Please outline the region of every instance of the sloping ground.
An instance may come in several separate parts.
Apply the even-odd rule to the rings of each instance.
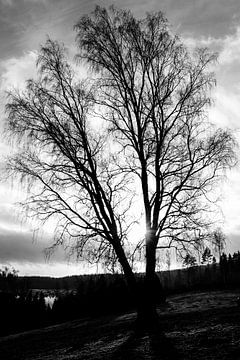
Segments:
[[[136,335],[133,330],[135,314],[127,314],[119,316],[112,316],[90,320],[78,320],[42,329],[4,337],[0,339],[0,359],[5,360],[9,359],[14,360],[64,360],[69,359],[110,360],[119,359],[136,360],[187,359],[196,360],[202,359],[206,360],[217,359],[240,359],[240,309],[237,305],[236,298],[239,295],[235,292],[221,292],[195,293],[173,296],[168,299],[168,305],[163,308],[159,309],[162,331],[158,333]]]

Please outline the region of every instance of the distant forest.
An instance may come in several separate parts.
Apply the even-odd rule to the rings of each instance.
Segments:
[[[5,268],[0,271],[0,313],[1,317],[0,330],[0,336],[57,323],[78,318],[93,317],[114,313],[130,311],[134,309],[134,294],[130,294],[123,275],[119,274],[106,274],[71,276],[61,278],[41,277],[24,277],[18,276],[17,271]],[[183,269],[158,272],[157,276],[160,281],[156,281],[155,300],[157,304],[165,303],[167,295],[180,292],[229,288],[240,288],[240,251],[231,255],[222,254],[219,263],[214,263],[198,266],[189,264]],[[139,288],[144,285],[144,274],[137,274]],[[53,302],[47,302],[50,298]]]

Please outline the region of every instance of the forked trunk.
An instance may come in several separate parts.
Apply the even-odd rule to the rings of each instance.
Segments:
[[[159,279],[155,273],[156,255],[156,248],[154,242],[148,242],[146,248],[146,272],[144,282],[140,285],[136,280],[136,278],[129,264],[124,252],[122,248],[119,247],[117,250],[118,258],[122,266],[128,286],[131,292],[132,296],[137,308],[137,312],[136,331],[151,331],[156,329],[159,325],[159,319],[156,307],[162,295],[161,286]]]

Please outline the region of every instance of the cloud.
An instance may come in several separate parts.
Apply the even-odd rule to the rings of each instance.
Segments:
[[[0,263],[0,268],[4,266],[12,267],[19,271],[19,276],[40,276],[61,277],[74,275],[87,274],[93,274],[97,272],[96,265],[92,265],[80,263],[72,263],[64,262],[66,263],[55,262],[35,263],[27,262],[23,263],[13,261],[15,262],[8,262]]]
[[[0,61],[0,92],[1,90],[0,98],[0,170],[2,166],[2,162],[4,161],[4,157],[8,155],[12,150],[7,142],[4,138],[3,134],[4,120],[5,115],[4,111],[4,107],[6,103],[6,96],[5,91],[11,90],[14,88],[22,90],[25,86],[26,80],[36,77],[37,72],[35,64],[36,63],[37,53],[33,51],[25,53],[22,57],[12,57],[8,59]],[[0,178],[1,181],[1,175]]]
[[[239,144],[240,144],[240,114],[239,110],[240,102],[240,25],[237,25],[234,32],[230,35],[228,34],[221,39],[219,58],[216,67],[217,86],[213,94],[215,101],[214,107],[210,111],[209,115],[211,120],[221,127],[230,128]],[[239,165],[233,170],[227,173],[228,179],[222,189],[223,199],[221,204],[225,220],[224,228],[230,240],[229,247],[229,251],[236,251],[237,246],[239,250],[240,228],[240,186],[240,169]]]
[[[215,123],[219,126],[226,127],[234,130],[236,136],[240,139],[238,132],[240,129],[240,115],[239,111],[240,97],[240,91],[228,91],[230,90],[219,85],[216,89],[213,94],[214,102],[214,106],[210,109],[209,114],[210,120]]]
[[[225,251],[227,254],[239,251],[240,247],[240,233],[239,235],[240,230],[240,228],[238,233],[229,233],[227,237],[226,247]]]
[[[205,36],[195,37],[185,37],[184,41],[187,46],[192,49],[196,47],[207,47],[214,52],[217,51],[219,55],[217,63],[213,66],[212,70],[216,73],[217,85],[212,94],[215,101],[214,107],[210,111],[210,118],[220,125],[229,127],[233,129],[238,129],[240,125],[240,115],[239,111],[240,97],[240,21],[235,27],[233,32],[230,34],[225,34],[222,38],[218,38],[210,36],[204,37]]]
[[[45,4],[49,2],[49,0],[23,0],[25,4],[26,3],[44,3]]]
[[[11,205],[8,203],[1,203],[0,208],[0,228],[8,228],[10,227],[15,229],[19,229],[21,227],[20,223],[19,219],[20,220],[13,205]]]
[[[20,231],[19,228],[17,231],[10,227],[6,228],[0,226],[0,262],[18,262],[22,263],[26,262],[33,263],[44,263],[45,261],[44,251],[51,243],[51,239],[42,237],[35,239],[31,231],[24,230]],[[52,257],[52,261],[58,262],[62,262],[66,261],[66,256],[63,248],[58,247]]]
[[[197,46],[198,47],[208,47],[210,50],[218,52],[219,56],[218,58],[217,71],[218,78],[223,82],[223,79],[227,80],[224,85],[231,84],[233,83],[229,81],[229,76],[231,73],[234,77],[235,82],[240,81],[240,74],[239,70],[240,62],[240,18],[239,22],[234,25],[230,34],[228,32],[221,37],[207,36],[200,36],[196,37],[192,36],[185,36],[184,39],[185,43],[192,48]]]
[[[4,6],[12,6],[13,5],[13,1],[15,0],[1,0],[0,3]]]
[[[20,275],[58,276],[62,276],[71,275],[89,272],[96,272],[96,268],[83,262],[77,263],[73,257],[69,259],[64,249],[60,246],[56,248],[50,259],[46,259],[44,252],[45,249],[51,245],[53,240],[51,235],[48,234],[42,229],[36,234],[30,229],[28,224],[24,222],[21,222],[21,218],[14,205],[11,205],[11,200],[8,192],[5,191],[5,196],[3,195],[4,191],[4,187],[3,184],[0,188],[0,196],[1,200],[0,207],[0,268],[5,265],[14,267],[15,269],[20,271]],[[18,196],[13,191],[12,200]]]
[[[68,258],[65,253],[63,248],[57,248],[54,254],[48,259],[45,258],[44,249],[51,244],[51,239],[46,238],[34,239],[32,233],[28,231],[15,231],[10,227],[7,229],[3,229],[0,225],[0,268],[3,266],[12,266],[19,271],[19,275],[24,276],[36,275],[37,276],[67,276],[85,273],[96,273],[97,265],[91,265],[85,262],[78,262]]]
[[[219,125],[230,127],[235,130],[239,128],[240,120],[239,110],[240,98],[240,24],[240,13],[239,0],[214,0],[210,2],[206,0],[162,0],[161,3],[151,0],[147,3],[142,0],[138,1],[126,0],[114,1],[107,0],[96,2],[104,7],[114,3],[119,7],[131,9],[137,16],[141,16],[147,11],[163,10],[176,30],[185,37],[190,45],[207,46],[220,52],[219,60],[216,70],[218,85],[214,93],[215,105],[210,111],[210,118]],[[44,42],[47,34],[71,46],[74,42],[75,34],[72,29],[75,22],[84,14],[93,10],[96,1],[62,0],[16,0],[0,0],[0,51],[2,59],[0,62],[1,90],[13,87],[23,88],[25,80],[36,75],[35,63],[39,44]],[[12,193],[5,185],[0,188],[0,262],[11,262],[25,274],[51,274],[55,272],[66,274],[72,271],[64,265],[64,255],[63,251],[56,255],[51,265],[46,265],[43,253],[44,248],[51,242],[45,238],[32,243],[32,233],[21,226],[19,219],[13,212],[13,203],[18,193]],[[237,244],[237,237],[240,232],[239,223],[240,205],[240,177],[238,169],[234,174],[230,175],[228,183],[223,188],[224,195],[223,208],[226,219],[226,231],[232,239],[233,245]],[[0,151],[8,152],[5,145]],[[77,272],[78,265],[73,270]]]
[[[25,85],[25,81],[28,79],[36,76],[36,64],[37,54],[34,50],[26,53],[22,56],[18,58],[11,58],[4,61],[0,63],[2,71],[1,80],[1,87],[4,89],[9,89],[13,87],[18,88],[23,88]]]
[[[228,65],[236,61],[239,63],[240,61],[240,25],[238,26],[237,26],[234,33],[223,38],[223,49],[220,54],[219,61],[222,65]]]
[[[230,0],[227,2],[223,0],[194,0],[190,2],[186,0],[181,0],[177,2],[170,0],[168,4],[169,17],[173,11],[174,16],[174,21],[175,23],[179,22],[181,33],[187,34],[193,37],[197,38],[201,36],[208,37],[221,38],[227,34],[232,33],[234,24],[240,19],[240,15],[239,0]]]
[[[206,46],[214,51],[219,51],[219,58],[213,69],[216,75],[217,85],[212,94],[214,101],[214,105],[209,111],[209,119],[218,126],[231,129],[237,141],[240,145],[240,114],[239,110],[240,102],[240,22],[234,26],[231,34],[225,34],[221,37],[208,36],[194,37],[187,37],[185,40],[186,44],[192,48],[196,46]],[[227,172],[227,180],[222,186],[222,199],[220,204],[224,217],[222,226],[229,240],[227,252],[232,252],[238,250],[240,246],[240,169],[239,165],[233,170]]]
[[[17,262],[22,264],[26,262],[31,264],[40,263],[45,263],[45,259],[44,250],[52,244],[52,233],[50,234],[45,231],[50,231],[51,224],[49,224],[48,228],[41,227],[39,233],[34,233],[33,229],[40,226],[32,222],[30,223],[26,221],[26,218],[20,207],[15,205],[15,202],[24,197],[20,187],[15,186],[14,188],[7,186],[9,185],[5,183],[0,185],[0,200],[1,198],[0,207],[0,263]],[[66,262],[66,255],[63,248],[58,247],[51,258],[51,261],[58,262]]]
[[[18,1],[18,4],[21,0],[0,0],[0,3],[4,6],[12,6],[17,4]],[[46,3],[49,1],[47,0],[22,0],[22,2],[25,3]]]
[[[11,229],[11,227],[7,229],[0,228],[0,246],[1,250],[0,255],[0,262],[10,261],[9,262],[15,261],[24,262],[26,261],[31,262],[44,262],[43,250],[42,246],[38,243],[33,243],[32,238],[32,234],[28,232],[18,232]]]

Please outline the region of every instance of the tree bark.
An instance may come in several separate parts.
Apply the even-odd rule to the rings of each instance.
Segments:
[[[123,249],[121,246],[115,248],[120,263],[123,269],[126,280],[136,307],[137,311],[136,331],[151,331],[157,329],[159,326],[159,318],[157,312],[156,306],[159,301],[162,294],[160,281],[155,272],[156,258],[156,247],[154,239],[147,241],[146,247],[146,272],[145,277],[143,282],[138,282],[130,266]]]
[[[114,248],[117,255],[119,261],[123,269],[123,270],[127,284],[131,292],[134,297],[136,296],[137,289],[137,285],[136,278],[128,261],[124,251],[120,243],[119,245],[115,245]]]
[[[148,238],[146,242],[146,270],[144,282],[142,288],[142,294],[138,310],[138,318],[137,322],[140,329],[150,331],[154,330],[159,327],[159,319],[156,307],[159,300],[159,296],[161,287],[159,279],[155,273],[156,257],[156,251],[155,238],[151,239]]]

